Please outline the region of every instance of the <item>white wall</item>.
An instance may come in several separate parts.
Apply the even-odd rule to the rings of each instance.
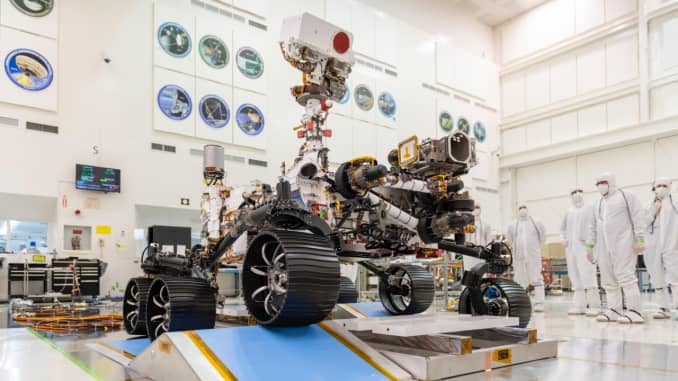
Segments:
[[[116,282],[124,284],[129,277],[140,272],[135,256],[133,230],[137,223],[137,205],[190,209],[196,213],[202,189],[201,156],[189,151],[200,148],[209,141],[152,130],[155,99],[153,92],[153,0],[75,0],[55,2],[59,8],[58,69],[59,85],[57,113],[0,103],[0,116],[19,119],[17,126],[0,123],[0,142],[5,160],[0,161],[0,193],[51,197],[56,203],[56,217],[50,219],[50,247],[63,248],[63,225],[112,226],[112,235],[94,235],[92,255],[109,262],[109,269],[103,280],[102,291],[106,292]],[[496,160],[489,160],[490,153],[498,143],[497,132],[498,86],[495,94],[486,96],[487,100],[473,94],[457,97],[453,89],[446,96],[424,88],[422,82],[436,84],[435,36],[393,18],[388,19],[389,30],[397,33],[396,39],[380,30],[383,16],[371,9],[364,20],[350,12],[347,27],[357,26],[363,37],[356,47],[367,62],[389,61],[387,65],[398,72],[398,79],[376,75],[362,65],[356,65],[354,74],[372,78],[375,84],[387,80],[397,84],[398,120],[396,128],[365,122],[347,115],[332,115],[329,122],[335,134],[330,144],[337,163],[358,154],[373,154],[383,161],[387,152],[401,139],[416,134],[421,137],[441,135],[437,125],[437,102],[451,102],[456,110],[465,110],[470,120],[482,118],[488,129],[488,142],[479,148],[486,164],[467,183],[497,189]],[[227,161],[228,183],[236,185],[255,179],[273,181],[279,173],[280,162],[292,160],[300,143],[291,128],[298,123],[302,110],[289,94],[289,87],[300,81],[300,74],[281,58],[277,41],[282,17],[307,11],[324,18],[333,2],[309,0],[280,1],[262,0],[235,4],[256,14],[253,18],[267,25],[266,44],[262,49],[266,57],[268,112],[265,151],[227,144],[226,154],[268,161],[266,168]],[[101,194],[74,189],[75,162],[120,168],[122,172],[122,192],[118,194]],[[453,27],[447,35],[462,42],[464,33],[484,29],[484,49],[491,52],[491,31],[474,21],[468,21],[469,29]],[[59,135],[25,130],[25,121],[59,125]],[[176,153],[154,151],[150,149],[151,142],[176,146]],[[497,205],[496,194],[481,191],[479,196],[488,205]],[[191,7],[189,0],[156,0]],[[191,198],[191,206],[179,205],[181,197]],[[112,59],[110,65],[103,62],[104,53]],[[64,197],[69,201],[65,207],[60,203]],[[474,51],[473,55],[479,58],[482,52]],[[392,44],[379,45],[378,40]]]
[[[515,118],[520,114],[532,114],[540,110],[557,107],[561,108],[571,100],[602,92],[609,88],[638,78],[637,31],[629,30],[561,54],[520,70],[511,72],[502,76],[502,116],[506,119]]]
[[[675,47],[678,36],[678,11],[674,10],[664,15],[652,19],[649,24],[649,50],[650,62],[649,67],[650,91],[650,111],[652,119],[659,119],[678,114],[678,108],[674,106],[678,103],[678,51]]]
[[[596,29],[613,23],[633,13],[637,7],[636,0],[551,0],[532,10],[498,27],[499,38],[498,42],[502,64],[507,64],[526,57],[583,34],[590,33]]]
[[[428,1],[424,3],[420,1],[404,0],[359,0],[360,2],[396,18],[429,35],[438,38],[444,38],[453,43],[464,51],[489,60],[495,63],[494,50],[494,40],[492,28],[476,20],[473,14],[456,5],[455,2],[446,0]],[[411,54],[416,55],[413,51]]]
[[[671,136],[660,138],[653,142],[643,142],[562,159],[518,168],[515,173],[516,197],[518,203],[526,203],[530,209],[532,214],[542,219],[546,225],[548,238],[554,241],[558,240],[560,222],[564,212],[571,205],[569,191],[579,187],[585,191],[585,200],[592,203],[600,197],[595,187],[595,177],[606,170],[616,173],[618,185],[628,191],[636,193],[647,206],[653,198],[651,188],[653,180],[660,176],[667,176],[675,180],[678,179],[678,170],[673,164],[678,157],[675,150],[678,146],[678,134]]]
[[[588,201],[596,199],[594,177],[604,171],[616,172],[620,186],[637,193],[643,200],[650,201],[650,184],[656,176],[678,177],[678,171],[671,164],[678,149],[678,121],[676,107],[678,100],[678,61],[674,50],[677,39],[678,1],[654,1],[640,2],[645,7],[638,7],[636,0],[558,0],[549,2],[497,28],[501,58],[502,150],[501,167],[502,174],[501,199],[508,207],[502,217],[504,227],[514,217],[516,205],[524,201],[531,206],[533,214],[545,220],[550,239],[556,240],[561,215],[569,205],[569,192],[576,187],[584,188]],[[537,31],[541,26],[551,30],[539,40],[520,45],[520,40]],[[554,18],[562,19],[563,15],[567,22],[553,22]]]
[[[536,118],[525,123],[504,129],[502,133],[503,154],[511,154],[545,146],[601,134],[617,129],[636,125],[639,121],[639,101],[638,92],[630,94],[597,103],[588,104],[583,107],[570,110],[558,110],[560,113],[542,119]]]

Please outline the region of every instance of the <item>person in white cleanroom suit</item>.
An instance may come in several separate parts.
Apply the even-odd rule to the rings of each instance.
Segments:
[[[587,240],[587,256],[591,262],[596,262],[600,270],[602,287],[606,290],[607,298],[607,309],[597,317],[598,321],[606,322],[615,321],[622,323],[644,323],[641,308],[640,290],[638,286],[636,273],[637,255],[644,251],[645,214],[640,201],[636,195],[617,188],[614,174],[606,172],[596,178],[596,185],[602,197],[593,206],[593,217],[590,224],[589,234]],[[622,289],[626,304],[627,310],[623,311]]]
[[[561,223],[561,237],[566,248],[566,259],[568,274],[574,293],[574,306],[567,313],[574,315],[586,314],[588,316],[596,316],[600,314],[601,304],[596,275],[596,266],[586,259],[586,239],[588,231],[588,226],[592,217],[592,205],[585,206],[582,189],[577,189],[571,192],[572,205],[567,211]]]
[[[671,303],[666,286],[671,285],[674,309],[678,304],[678,283],[674,283],[678,274],[678,205],[670,193],[672,184],[671,180],[666,177],[660,177],[654,181],[655,198],[647,211],[647,231],[646,248],[644,256],[646,265],[651,277],[651,282],[654,287],[660,309],[651,316],[656,319],[666,319],[671,317],[670,313]]]
[[[492,241],[492,233],[490,225],[481,218],[481,208],[479,204],[475,204],[475,207],[473,213],[475,220],[475,225],[476,229],[474,233],[466,234],[465,240],[474,244],[482,246],[485,246]],[[483,260],[469,256],[463,256],[463,264],[464,270],[469,270],[478,263],[484,262]]]
[[[546,235],[545,228],[542,222],[530,216],[526,205],[520,205],[518,211],[518,219],[509,226],[507,238],[513,249],[513,265],[515,273],[514,280],[526,289],[531,282],[534,290],[533,308],[535,312],[543,312],[544,308],[544,283],[542,274],[541,249],[545,241]]]

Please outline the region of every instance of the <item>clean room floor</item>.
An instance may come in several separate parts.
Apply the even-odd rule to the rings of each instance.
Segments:
[[[547,296],[544,313],[535,314],[529,326],[536,328],[541,335],[560,339],[558,357],[491,371],[464,376],[454,379],[464,381],[497,380],[562,380],[567,379],[578,380],[651,381],[678,380],[678,320],[653,320],[650,315],[657,307],[653,299],[654,294],[643,294],[646,325],[621,325],[614,323],[600,323],[591,318],[583,316],[568,316],[567,311],[570,306],[571,292],[561,296]]]
[[[600,323],[583,316],[566,316],[571,294],[567,293],[563,296],[547,297],[545,313],[536,314],[531,323],[542,335],[560,339],[558,358],[544,360],[460,377],[455,380],[559,380],[569,378],[577,380],[590,380],[640,381],[645,380],[660,381],[678,379],[678,321],[670,320],[657,321],[653,319],[644,325],[625,326],[612,323]],[[86,343],[102,340],[119,340],[128,337],[124,332],[118,331],[99,336],[82,338],[60,337],[47,340],[21,328],[0,329],[0,379],[17,380],[58,379],[70,380],[144,380],[139,375],[131,373],[119,365],[88,349]],[[655,307],[651,294],[643,294],[644,306],[647,317]],[[7,316],[7,305],[0,306],[0,316]]]

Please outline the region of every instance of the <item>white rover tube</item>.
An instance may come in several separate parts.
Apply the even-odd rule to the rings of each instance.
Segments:
[[[427,186],[427,182],[420,180],[413,179],[406,181],[399,180],[395,183],[391,184],[387,183],[381,186],[388,188],[400,189],[410,191],[425,193],[431,193]]]
[[[417,227],[419,220],[401,209],[385,200],[379,196],[372,192],[368,192],[367,196],[370,202],[374,204],[379,203],[383,203],[385,207],[384,211],[385,211],[388,217],[393,220],[414,231],[417,231]]]

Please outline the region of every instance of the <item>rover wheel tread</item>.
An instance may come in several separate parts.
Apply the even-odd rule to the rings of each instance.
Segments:
[[[193,278],[167,277],[157,277],[151,284],[149,290],[146,310],[147,334],[153,341],[164,332],[214,328],[216,315],[216,292],[205,279]]]
[[[503,297],[507,300],[508,306],[508,316],[519,318],[519,327],[524,328],[528,325],[531,318],[532,306],[526,290],[517,283],[511,280],[499,278],[485,278],[481,285],[483,293],[488,286],[493,285],[497,287],[501,292]],[[464,289],[460,295],[459,306],[459,314],[474,314],[470,296],[468,289]]]
[[[145,313],[147,296],[150,285],[153,279],[143,277],[131,278],[126,287],[123,299],[123,321],[126,332],[131,335],[147,335],[145,320],[147,318]]]
[[[425,269],[421,267],[413,265],[396,265],[389,268],[385,271],[390,275],[395,275],[409,283],[411,290],[408,297],[401,297],[388,292],[386,283],[383,280],[379,282],[379,293],[382,304],[387,311],[394,315],[407,314],[414,314],[424,312],[430,307],[433,302],[435,294],[433,275]]]
[[[358,299],[358,293],[355,286],[354,282],[350,278],[343,276],[340,279],[340,289],[337,303],[357,303]]]
[[[329,238],[311,233],[291,230],[274,230],[261,232],[252,242],[244,259],[242,274],[242,283],[245,305],[258,324],[268,326],[301,326],[316,323],[324,319],[336,305],[340,287],[340,277],[338,257]],[[277,284],[273,285],[269,282],[272,278]]]

